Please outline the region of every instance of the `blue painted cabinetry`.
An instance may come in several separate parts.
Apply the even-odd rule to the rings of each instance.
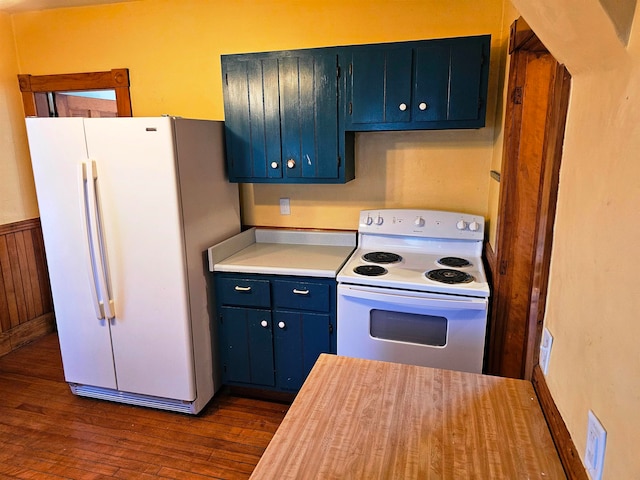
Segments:
[[[354,178],[353,157],[353,141],[339,134],[337,49],[319,49],[296,51],[222,56],[222,65],[228,171],[230,181],[256,183],[272,182],[289,183],[343,183]]]
[[[490,35],[410,42],[354,46],[344,50],[340,56],[340,64],[346,69],[345,82],[346,99],[344,105],[345,129],[354,131],[471,128],[483,128],[485,121],[490,49]]]
[[[224,384],[249,386],[286,391],[298,391],[320,354],[336,352],[336,283],[334,279],[247,274],[215,273],[214,278],[219,326],[219,342]]]
[[[354,155],[354,131],[481,128],[485,125],[490,49],[490,35],[479,36],[406,42],[231,55],[222,55],[222,67],[228,172],[230,181],[252,183],[345,183],[355,178]]]

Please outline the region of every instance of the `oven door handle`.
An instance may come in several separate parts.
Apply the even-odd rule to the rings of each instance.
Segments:
[[[337,294],[358,299],[363,299],[392,304],[407,306],[430,307],[452,309],[459,309],[482,310],[487,308],[487,298],[458,297],[453,298],[449,297],[444,298],[440,296],[436,297],[432,294],[416,292],[408,292],[394,291],[392,294],[383,292],[378,289],[374,290],[363,287],[358,287],[339,285]]]

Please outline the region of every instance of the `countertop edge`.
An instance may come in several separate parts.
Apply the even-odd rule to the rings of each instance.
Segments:
[[[330,270],[309,268],[298,268],[290,266],[280,267],[240,265],[220,267],[220,263],[254,244],[275,244],[288,245],[349,247],[355,249],[357,241],[357,232],[316,231],[269,229],[252,228],[236,235],[207,249],[209,272],[219,271],[243,273],[257,273],[283,275],[335,277],[348,258],[348,254],[338,267]]]
[[[213,271],[216,273],[263,274],[268,275],[305,277],[326,278],[335,278],[342,265],[336,271],[332,270],[322,270],[306,268],[297,269],[293,267],[287,268],[271,267],[228,266],[216,266]]]

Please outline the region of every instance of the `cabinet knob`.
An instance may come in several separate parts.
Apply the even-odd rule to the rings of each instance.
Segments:
[[[424,111],[428,109],[429,107],[429,105],[427,103],[423,102],[421,102],[418,107],[420,109],[418,110]]]
[[[277,169],[279,165],[278,162],[274,161],[272,162],[271,163],[271,168],[273,169]]]
[[[262,327],[267,328],[268,326],[268,322],[266,320],[262,320],[261,323],[260,323]]]
[[[301,295],[307,295],[310,293],[308,289],[301,290],[299,289],[295,289],[294,287],[293,292],[294,294]]]
[[[287,167],[290,169],[294,168],[296,164],[295,160],[293,159],[288,159],[287,162]]]
[[[406,103],[401,103],[399,106],[399,110],[404,112],[405,110],[406,112],[407,107]]]
[[[234,288],[235,291],[244,292],[250,292],[251,290],[251,286],[249,286],[245,287],[236,285]]]
[[[281,329],[284,329],[286,326],[285,322],[281,321],[278,323],[278,327]]]

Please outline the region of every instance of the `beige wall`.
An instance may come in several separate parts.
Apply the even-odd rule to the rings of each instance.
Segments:
[[[22,104],[17,82],[18,66],[10,16],[0,12],[0,225],[14,222],[38,216],[38,212],[27,144]]]
[[[113,5],[17,14],[13,16],[21,72],[35,74],[72,72],[126,67],[130,69],[133,110],[135,116],[168,114],[217,119],[223,118],[219,54],[482,34],[493,33],[488,128],[470,131],[359,134],[356,140],[356,180],[346,185],[326,186],[245,185],[242,190],[244,224],[259,225],[357,229],[358,212],[363,208],[402,207],[449,209],[486,215],[489,184],[488,172],[494,144],[493,121],[502,33],[502,0],[481,0],[473,2],[425,0],[339,0],[315,1],[275,0],[267,2],[242,1],[147,0]],[[291,198],[291,216],[279,215],[280,197]]]
[[[640,358],[638,343],[640,336],[640,298],[636,270],[639,261],[638,238],[640,234],[640,42],[640,12],[636,12],[635,21],[627,49],[597,0],[546,0],[538,2],[513,0],[520,12],[552,53],[565,64],[572,75],[572,88],[562,162],[548,302],[545,323],[554,337],[547,379],[552,395],[571,433],[580,455],[584,456],[588,409],[593,410],[608,432],[603,479],[640,479],[640,459],[637,442],[640,437]]]

